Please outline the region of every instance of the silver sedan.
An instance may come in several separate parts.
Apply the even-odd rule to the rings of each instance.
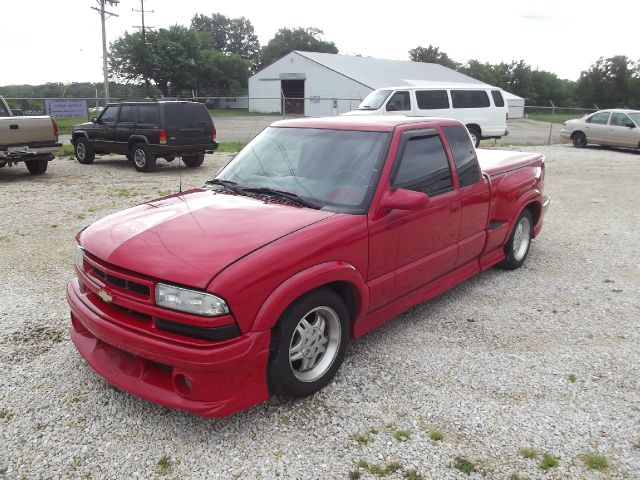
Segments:
[[[589,144],[595,144],[609,146],[640,148],[640,110],[611,109],[599,111],[581,118],[566,121],[560,133],[561,138],[565,141],[572,141],[575,147],[582,148]]]

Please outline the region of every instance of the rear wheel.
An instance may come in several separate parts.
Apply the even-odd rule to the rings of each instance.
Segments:
[[[344,359],[349,335],[349,319],[347,310],[341,298],[333,290],[323,288],[311,292],[301,297],[288,307],[279,320],[273,331],[268,373],[269,386],[275,392],[290,396],[301,397],[311,395],[327,385],[333,378]]]
[[[89,141],[84,137],[79,137],[74,144],[75,156],[79,163],[84,164],[92,164],[95,158],[95,154],[91,145]]]
[[[530,248],[533,229],[533,224],[531,212],[527,209],[524,209],[516,221],[515,226],[507,243],[504,248],[505,254],[505,259],[499,264],[503,268],[513,270],[519,268],[524,264]]]
[[[45,173],[48,167],[48,159],[39,159],[37,160],[30,160],[25,162],[28,170],[32,174],[37,175]]]
[[[200,153],[195,155],[184,156],[183,155],[182,160],[186,166],[192,168],[201,166],[204,160],[204,153]]]
[[[584,133],[581,132],[577,132],[573,134],[572,139],[574,147],[578,148],[582,148],[586,147],[587,143],[587,139]]]
[[[473,143],[476,148],[479,146],[481,136],[479,130],[475,127],[467,127]]]
[[[148,172],[152,170],[155,166],[156,161],[156,157],[150,154],[147,145],[144,143],[138,143],[133,146],[130,151],[130,154],[133,160],[136,170],[144,172]]]

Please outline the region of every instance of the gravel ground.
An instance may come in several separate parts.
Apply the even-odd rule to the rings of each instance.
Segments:
[[[72,277],[74,233],[106,214],[178,189],[178,165],[159,161],[159,171],[141,175],[117,156],[87,166],[57,158],[44,177],[30,177],[23,166],[0,169],[0,284],[3,288],[0,304],[0,478],[290,478],[311,479],[372,477],[398,468],[386,478],[527,478],[640,478],[640,214],[637,206],[640,177],[640,153],[556,146],[530,148],[547,154],[546,191],[554,198],[541,235],[534,242],[527,264],[516,272],[489,270],[425,304],[416,307],[350,345],[347,358],[335,381],[316,396],[298,401],[277,398],[225,419],[205,419],[149,403],[110,387],[83,362],[68,338],[69,317],[64,287]],[[183,187],[200,186],[229,157],[214,153],[199,170],[182,170]],[[528,460],[519,453],[524,447],[555,456],[560,464],[543,471],[540,456]],[[610,466],[602,472],[585,467],[585,454],[604,455]],[[455,467],[476,466],[469,476]],[[442,433],[442,440],[430,439],[435,431]]]

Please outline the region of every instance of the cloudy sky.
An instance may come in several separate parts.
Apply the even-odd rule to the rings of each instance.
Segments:
[[[452,2],[409,1],[387,4],[368,1],[279,1],[235,0],[227,2],[215,2],[208,0],[144,0],[145,9],[155,11],[146,16],[146,24],[158,28],[177,24],[188,26],[195,13],[209,14],[218,12],[231,17],[244,16],[251,21],[262,45],[266,44],[281,27],[318,27],[324,31],[326,39],[334,42],[342,54],[357,54],[380,58],[408,60],[408,49],[433,44],[460,63],[472,59],[494,63],[522,59],[534,67],[556,73],[559,77],[574,80],[598,58],[621,54],[640,60],[640,42],[636,36],[640,1],[608,2],[541,0],[504,1],[500,0],[459,0]],[[100,15],[89,7],[96,6],[96,0],[1,0],[0,16],[3,25],[0,40],[0,85],[102,80]],[[140,8],[140,0],[121,0],[119,5],[110,9],[120,16],[107,20],[107,38],[109,42],[140,24],[140,14],[131,10]]]

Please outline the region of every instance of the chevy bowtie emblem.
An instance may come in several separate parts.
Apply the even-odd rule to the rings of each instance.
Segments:
[[[113,297],[103,290],[101,290],[98,292],[98,296],[103,299],[104,302],[110,303],[113,299]]]

